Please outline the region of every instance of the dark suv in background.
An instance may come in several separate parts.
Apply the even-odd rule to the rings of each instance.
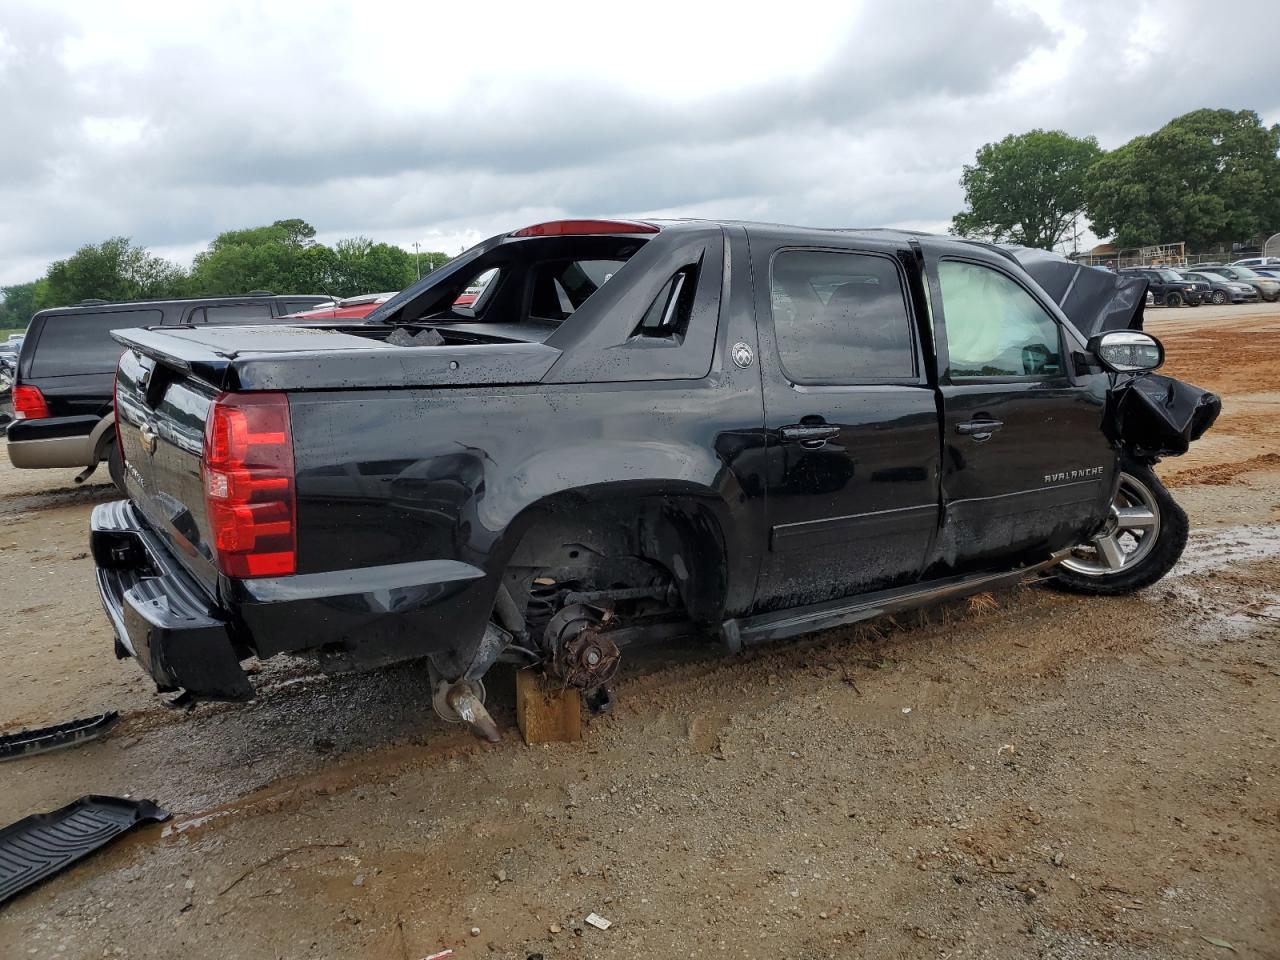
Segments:
[[[8,455],[14,466],[25,468],[85,468],[77,479],[83,479],[103,460],[111,461],[113,478],[119,482],[118,458],[112,460],[115,448],[111,400],[114,371],[122,348],[110,337],[111,330],[152,326],[262,324],[330,300],[320,295],[281,296],[265,294],[183,300],[121,302],[85,301],[75,306],[42,310],[32,318],[19,356],[13,391],[14,420],[8,427]]]
[[[1147,280],[1149,284],[1149,291],[1153,296],[1156,303],[1175,308],[1182,305],[1197,306],[1210,298],[1211,288],[1209,284],[1186,279],[1171,268],[1163,267],[1134,267],[1119,269],[1118,274],[1124,276],[1136,276]]]

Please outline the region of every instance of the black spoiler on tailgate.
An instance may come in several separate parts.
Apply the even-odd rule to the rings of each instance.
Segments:
[[[536,342],[467,343],[438,346],[394,346],[374,337],[380,328],[361,325],[358,333],[332,327],[266,325],[185,327],[114,330],[112,335],[119,343],[158,362],[227,391],[349,389],[400,387],[446,387],[537,383],[561,355],[561,350]]]

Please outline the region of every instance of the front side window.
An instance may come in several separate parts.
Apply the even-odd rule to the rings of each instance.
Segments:
[[[945,260],[938,266],[951,378],[1026,377],[1058,376],[1062,373],[1058,325],[1053,318],[1029,293],[1007,276],[988,267],[966,262]]]
[[[797,382],[839,383],[915,378],[916,367],[906,293],[897,263],[887,256],[819,251],[783,251],[774,258],[771,286],[772,308],[779,353],[786,376]]]

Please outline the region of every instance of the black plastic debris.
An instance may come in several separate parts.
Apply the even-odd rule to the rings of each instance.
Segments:
[[[36,883],[61,871],[141,823],[166,821],[171,815],[151,801],[88,795],[52,813],[34,814],[0,830],[0,905]]]
[[[1221,410],[1221,401],[1215,394],[1193,385],[1160,374],[1148,373],[1119,384],[1113,391],[1120,438],[1141,454],[1160,456],[1179,456],[1215,422]]]
[[[77,745],[96,739],[110,729],[118,719],[118,713],[114,711],[46,727],[19,731],[15,733],[0,735],[0,760],[12,759]]]

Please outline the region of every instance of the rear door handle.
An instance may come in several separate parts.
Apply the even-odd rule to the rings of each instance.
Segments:
[[[840,426],[827,424],[811,425],[798,424],[782,427],[779,432],[782,439],[799,441],[805,447],[820,447],[829,439],[835,438],[840,432]]]
[[[956,424],[956,432],[961,435],[970,436],[979,441],[989,439],[994,432],[1002,428],[1004,422],[996,420],[976,420]]]

